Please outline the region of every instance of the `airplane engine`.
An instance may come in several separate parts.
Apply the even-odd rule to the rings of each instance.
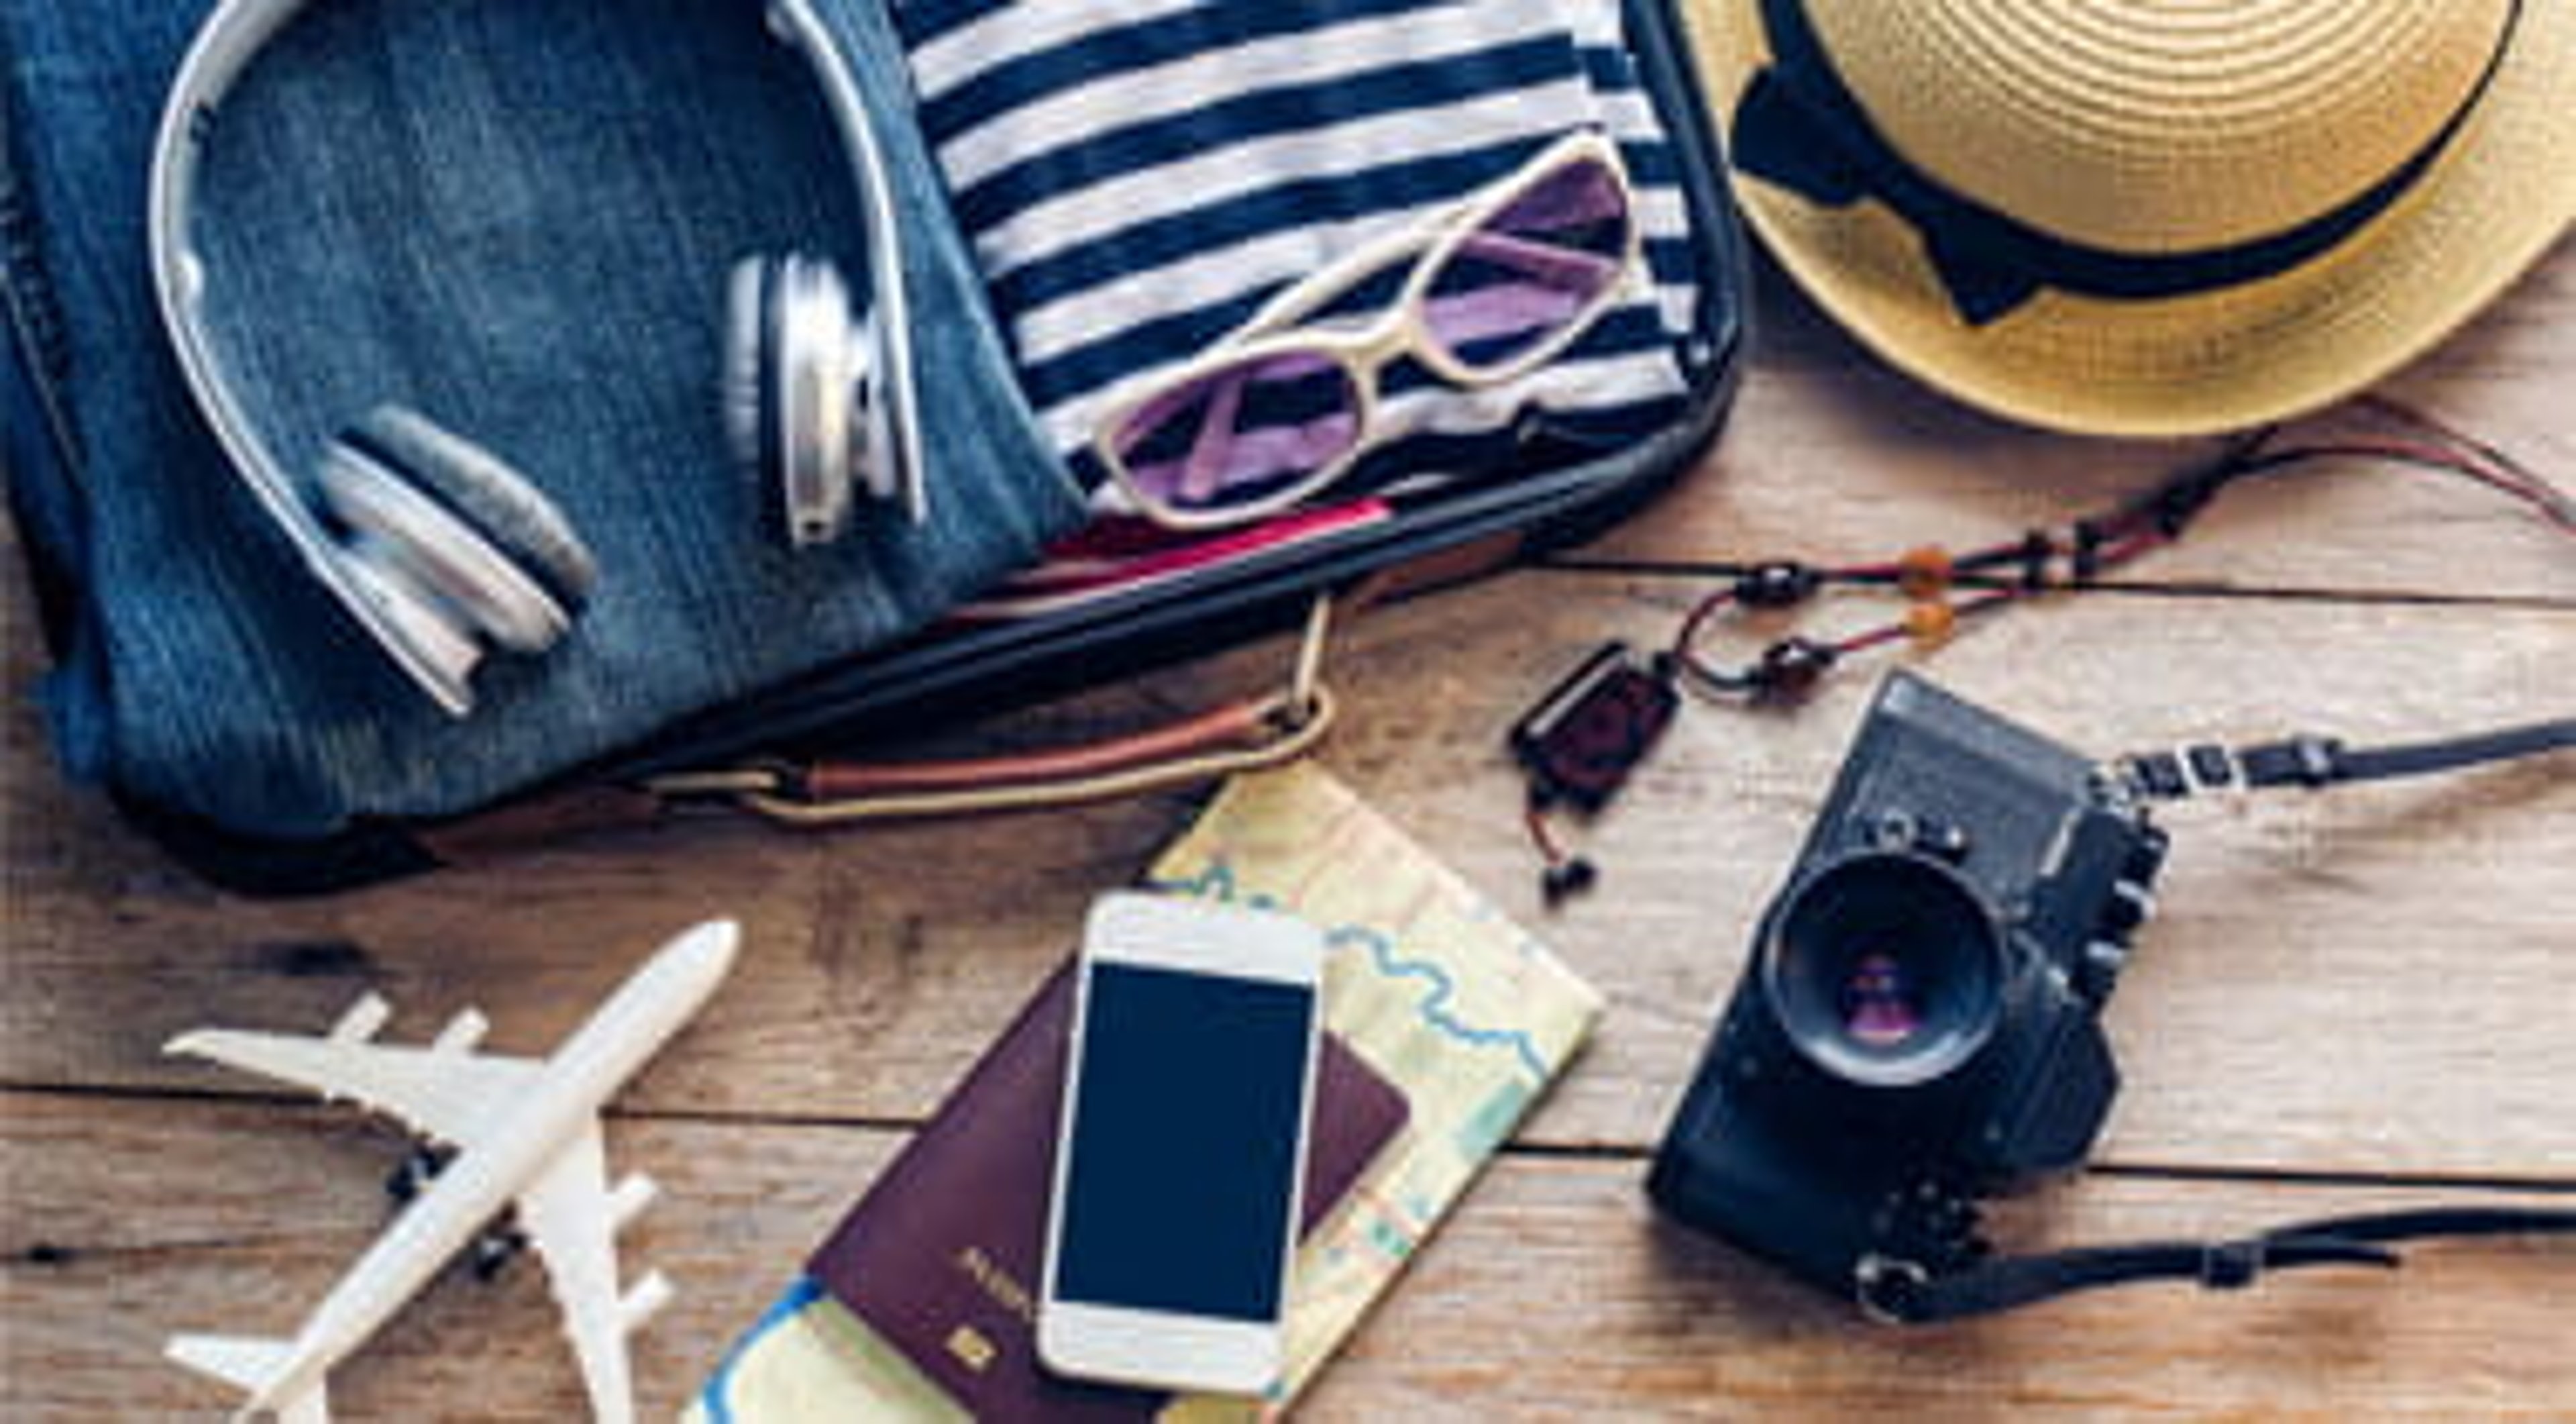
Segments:
[[[462,1054],[470,1052],[480,1044],[489,1029],[489,1022],[481,1012],[471,1007],[459,1011],[438,1035],[431,1045],[433,1051],[446,1054]]]
[[[652,1178],[641,1172],[632,1172],[621,1179],[607,1198],[613,1229],[621,1229],[630,1223],[659,1196],[659,1186]]]
[[[346,1045],[365,1043],[373,1039],[390,1017],[391,1009],[387,1001],[378,994],[368,992],[355,1001],[334,1025],[327,1036],[330,1042]]]
[[[629,1333],[639,1330],[672,1299],[673,1289],[667,1277],[657,1269],[650,1272],[625,1293],[619,1303],[621,1326]]]

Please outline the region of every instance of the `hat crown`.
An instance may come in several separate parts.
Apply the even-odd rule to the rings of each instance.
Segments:
[[[2278,234],[2348,203],[2425,151],[2475,94],[2511,24],[2514,0],[1807,0],[1806,10],[1838,73],[1892,148],[1962,195],[2056,237],[2122,252],[2159,253],[2207,249]]]

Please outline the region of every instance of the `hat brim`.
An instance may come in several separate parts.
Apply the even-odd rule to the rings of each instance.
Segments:
[[[1831,209],[1738,172],[1733,179],[1741,210],[1780,262],[1816,301],[1891,363],[1970,404],[2034,425],[2097,435],[2178,436],[2249,427],[2315,409],[2376,383],[2460,327],[2549,251],[2576,214],[2576,3],[2525,5],[2511,49],[2473,113],[2423,178],[2397,203],[2330,253],[2274,278],[2187,297],[2147,301],[2093,299],[2052,289],[1983,328],[1962,321],[1933,276],[1914,228],[1876,202]],[[1769,53],[1752,0],[1691,0],[1687,18],[1709,97],[1722,125]]]

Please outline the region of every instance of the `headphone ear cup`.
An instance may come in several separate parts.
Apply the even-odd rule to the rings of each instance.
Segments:
[[[770,488],[769,517],[792,545],[802,547],[834,540],[845,530],[851,514],[856,474],[868,462],[860,405],[870,377],[864,331],[854,317],[849,291],[834,267],[818,258],[799,254],[747,260],[735,268],[730,287],[724,407],[734,453],[752,476]]]
[[[378,577],[415,589],[459,611],[474,630],[515,651],[541,652],[564,636],[597,582],[596,560],[554,503],[491,452],[407,409],[387,405],[371,412],[335,440],[322,463],[321,487],[335,517],[361,536],[352,557],[373,562]]]
[[[775,263],[765,257],[747,257],[736,264],[729,277],[722,390],[722,403],[728,449],[748,478],[760,479],[776,458],[769,443],[775,433],[774,398],[766,383],[774,362],[770,338],[770,316],[767,292]]]

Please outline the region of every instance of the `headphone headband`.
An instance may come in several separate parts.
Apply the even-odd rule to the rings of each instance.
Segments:
[[[392,614],[337,568],[330,542],[304,505],[279,460],[241,409],[203,328],[204,266],[188,235],[203,147],[234,84],[273,35],[303,7],[304,0],[222,0],[195,36],[176,74],[156,135],[150,178],[148,240],[159,309],[187,383],[227,455],[275,523],[286,533],[313,576],[329,587],[416,681],[435,689],[445,680],[391,626]]]
[[[841,52],[811,0],[772,0],[768,14],[771,31],[804,56],[818,81],[855,172],[864,208],[872,301],[886,340],[887,369],[881,372],[892,409],[893,449],[884,454],[893,461],[892,483],[912,520],[918,524],[927,518],[926,485],[920,453],[908,302],[903,281],[898,218],[888,165],[854,79],[855,70]]]

